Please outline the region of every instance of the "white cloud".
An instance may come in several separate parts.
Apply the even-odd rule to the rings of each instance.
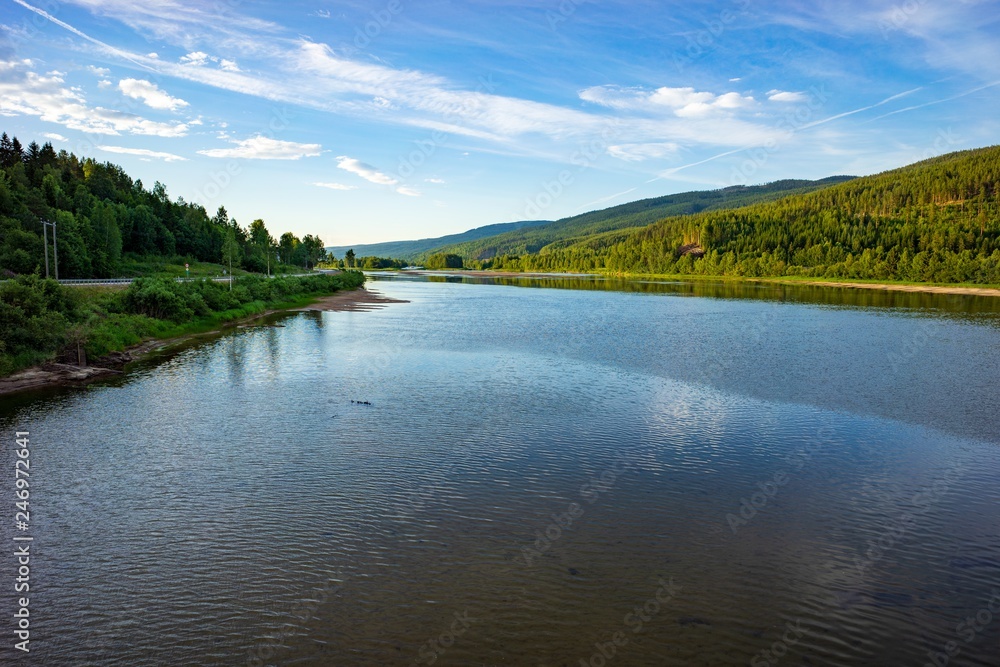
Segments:
[[[56,133],[43,133],[43,137],[50,139],[54,141],[65,142],[70,141],[65,137]]]
[[[35,115],[44,121],[56,123],[73,130],[111,135],[130,134],[166,137],[185,137],[189,129],[186,124],[178,122],[164,123],[149,120],[137,115],[99,107],[89,107],[81,91],[65,87],[65,82],[61,75],[40,75],[32,70],[30,61],[0,61],[0,115]]]
[[[218,64],[221,70],[228,72],[240,72],[242,71],[235,60],[222,58],[210,55],[202,51],[195,51],[182,56],[178,61],[184,65],[198,67],[202,67],[212,63]]]
[[[154,52],[150,52],[152,53],[148,53],[146,57],[152,59],[158,59],[159,57],[158,53]]]
[[[107,68],[103,68],[90,65],[86,69],[91,72],[98,76],[102,77],[106,77],[110,75],[111,71]]]
[[[767,93],[769,101],[792,103],[805,102],[808,98],[803,92],[792,92],[776,90],[772,90]]]
[[[275,160],[296,160],[306,157],[320,156],[323,147],[319,144],[305,144],[272,139],[261,135],[258,135],[241,141],[233,141],[237,147],[231,148],[202,150],[197,152],[205,156],[220,158],[233,158]]]
[[[185,55],[180,58],[180,62],[187,65],[202,66],[208,63],[211,57],[207,53],[199,51],[192,52]]]
[[[658,142],[654,143],[634,143],[609,146],[607,150],[610,156],[627,161],[643,161],[649,159],[657,159],[674,156],[680,149],[680,145],[672,142]]]
[[[338,156],[338,168],[354,174],[370,182],[380,185],[392,186],[396,192],[402,195],[413,197],[423,196],[421,192],[407,185],[399,185],[398,179],[378,171],[375,167],[362,162],[356,159],[345,156]]]
[[[131,98],[141,100],[152,109],[175,111],[190,104],[182,99],[172,97],[164,91],[160,90],[156,84],[148,81],[130,78],[121,80],[118,85],[122,93]]]
[[[426,178],[425,182],[433,184],[445,184],[446,182],[445,180],[438,178]]]
[[[167,162],[182,161],[187,161],[187,158],[166,152],[161,152],[144,149],[131,148],[106,145],[98,145],[97,148],[103,151],[119,154],[135,155],[141,157],[161,159]]]
[[[333,182],[326,183],[322,182],[315,182],[311,184],[315,186],[341,191],[345,191],[356,190],[358,186],[349,185]]]
[[[671,112],[678,117],[690,118],[707,116],[720,111],[728,111],[752,107],[756,101],[750,96],[744,96],[735,92],[729,92],[718,95],[703,91],[697,91],[691,87],[663,87],[653,90],[606,85],[588,88],[580,91],[579,96],[583,100],[621,111]]]
[[[338,156],[338,168],[339,168],[354,174],[364,179],[376,184],[393,186],[398,184],[399,180],[380,172],[374,167],[356,159],[345,156]]]
[[[331,11],[322,9],[317,9],[310,15],[325,19],[329,19],[331,16]]]
[[[107,89],[113,86],[113,82],[109,80],[102,80],[98,82],[98,88],[101,89]]]

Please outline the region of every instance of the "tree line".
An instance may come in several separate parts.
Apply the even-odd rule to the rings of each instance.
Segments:
[[[51,143],[22,145],[17,137],[0,136],[0,273],[5,277],[43,272],[45,261],[43,221],[55,222],[58,239],[58,265],[60,278],[117,277],[131,261],[151,257],[218,263],[258,273],[272,273],[278,264],[310,268],[326,258],[322,240],[310,234],[300,238],[288,231],[275,240],[259,218],[244,229],[221,205],[212,216],[201,204],[170,198],[161,182],[147,190],[141,180],[134,180],[118,165],[77,156],[62,149],[57,154]]]

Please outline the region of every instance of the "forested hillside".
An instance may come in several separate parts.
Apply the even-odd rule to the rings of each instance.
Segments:
[[[488,263],[489,269],[603,271],[627,273],[684,274],[759,276],[804,276],[932,282],[1000,283],[1000,146],[954,153],[874,176],[861,178],[808,194],[742,208],[671,217],[644,228],[608,232],[542,248],[540,253],[498,257]]]
[[[61,151],[57,153],[50,143],[23,145],[5,133],[0,138],[0,273],[5,277],[42,271],[45,263],[42,220],[54,222],[57,228],[59,272],[60,278],[116,277],[122,274],[124,268],[145,258],[174,258],[178,261],[222,262],[263,274],[278,261],[299,266],[313,266],[324,254],[321,239],[308,235],[300,240],[289,232],[276,242],[260,219],[244,229],[221,206],[211,217],[203,206],[178,199],[172,202],[162,184],[156,182],[151,190],[127,175],[121,167]],[[50,259],[52,254],[52,229],[48,229]]]
[[[837,176],[818,181],[800,180],[784,180],[757,186],[736,186],[710,191],[694,191],[641,200],[579,215],[544,224],[511,231],[477,240],[449,245],[439,245],[418,257],[422,262],[431,253],[452,253],[471,260],[487,260],[500,255],[514,255],[543,252],[546,246],[607,231],[645,226],[667,217],[721,209],[735,208],[758,202],[770,201],[792,194],[809,192],[852,179],[848,176]]]
[[[445,246],[497,235],[522,228],[550,224],[551,221],[538,220],[540,221],[524,221],[492,224],[472,229],[465,232],[438,237],[414,240],[396,241],[380,243],[330,247],[325,250],[332,256],[341,260],[350,249],[358,257],[396,257],[414,261],[418,258],[425,258],[438,248]]]

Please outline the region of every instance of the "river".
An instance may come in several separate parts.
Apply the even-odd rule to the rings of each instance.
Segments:
[[[369,312],[299,313],[199,341],[136,364],[122,377],[79,389],[60,389],[0,399],[2,525],[0,659],[7,664],[44,665],[712,665],[997,665],[1000,620],[1000,303],[982,298],[735,283],[626,282],[579,279],[375,278],[370,286],[403,302]],[[31,433],[31,653],[14,651],[14,437],[16,430]]]

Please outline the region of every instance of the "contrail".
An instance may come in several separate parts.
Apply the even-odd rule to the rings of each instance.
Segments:
[[[828,123],[841,118],[863,112],[880,106],[920,91],[924,87],[919,87],[893,95],[873,104],[806,124],[792,130],[793,133]],[[646,182],[650,183],[685,169],[696,166],[752,148],[759,144],[750,144],[736,149],[717,154],[699,161],[666,170],[656,177]]]
[[[116,55],[129,61],[138,66],[151,71],[156,71],[156,70],[136,60],[127,53],[119,49],[90,36],[43,10],[33,6],[22,0],[12,0],[17,4],[31,11],[76,35],[97,45]]]
[[[1000,81],[996,81],[947,98],[941,99],[914,106],[904,108],[887,113],[872,119],[869,122],[881,119],[893,115],[922,108],[938,104],[955,100],[995,86],[1000,85]]]

